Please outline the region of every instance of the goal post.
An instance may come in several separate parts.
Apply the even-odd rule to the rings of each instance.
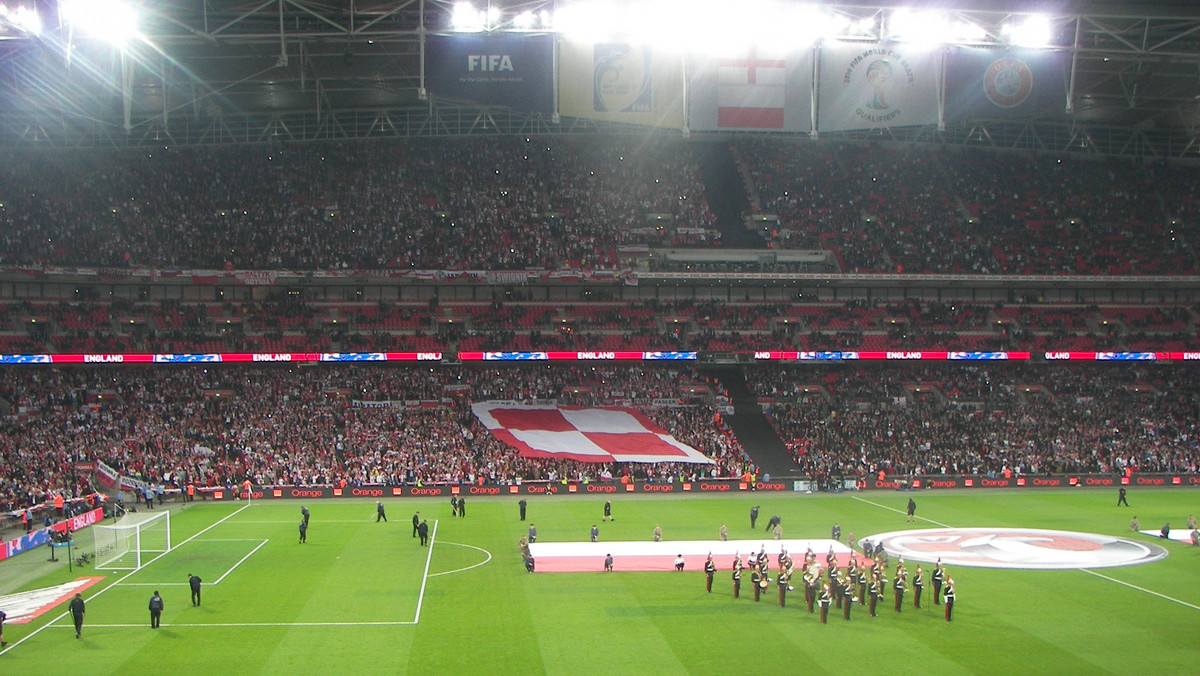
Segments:
[[[169,551],[171,547],[169,511],[163,510],[156,512],[128,513],[118,523],[111,525],[97,525],[93,527],[95,546],[95,569],[130,570],[139,569],[155,555]]]

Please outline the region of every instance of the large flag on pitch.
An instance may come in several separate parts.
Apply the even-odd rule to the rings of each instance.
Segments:
[[[534,458],[563,458],[586,462],[638,462],[643,463],[672,462],[714,464],[711,460],[695,449],[678,441],[643,414],[633,409],[621,407],[588,408],[572,406],[530,405],[490,402],[472,403],[472,410],[482,423],[499,439],[518,450],[521,457]]]

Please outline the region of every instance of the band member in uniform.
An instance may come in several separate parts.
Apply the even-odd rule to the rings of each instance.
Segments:
[[[825,559],[827,568],[837,568],[837,559],[832,547],[830,547],[829,551]]]
[[[751,580],[753,588],[755,602],[760,602],[760,583],[762,580],[762,576],[758,568],[752,568]]]
[[[952,621],[952,612],[955,599],[955,595],[954,582],[953,578],[947,575],[945,580],[943,592],[945,603],[945,618],[947,622]]]
[[[920,609],[921,598],[924,585],[923,572],[921,566],[918,564],[916,568],[912,583],[914,591],[914,608]]]
[[[830,569],[829,574],[829,579],[831,591],[836,607],[840,609],[843,604],[843,578],[840,571],[835,567]]]
[[[780,607],[786,607],[786,595],[788,591],[792,589],[789,584],[790,579],[786,569],[781,569],[777,577],[777,583],[779,595],[779,603]]]
[[[941,559],[939,558],[936,563],[931,577],[933,584],[933,593],[935,605],[941,605],[942,588],[945,578],[945,572],[941,564]]]
[[[858,570],[856,580],[858,587],[858,601],[859,605],[866,605],[867,591],[869,583],[869,576],[867,568],[864,566]]]
[[[882,584],[879,575],[873,575],[870,583],[868,592],[869,596],[868,612],[871,617],[875,617],[877,603],[882,591]]]
[[[733,590],[733,597],[736,599],[740,597],[740,588],[742,573],[742,567],[735,565],[732,572]]]
[[[896,575],[893,581],[894,601],[894,608],[897,613],[902,612],[903,595],[906,590],[907,572],[903,567],[898,567]]]
[[[819,571],[814,572],[812,568],[806,568],[803,574],[803,581],[805,589],[805,600],[809,614],[814,613],[814,606],[817,593],[817,589],[819,578]]]
[[[821,624],[826,624],[827,622],[828,611],[832,601],[830,586],[828,582],[825,582],[822,586],[819,597],[820,611],[820,620]]]
[[[850,620],[851,610],[854,600],[854,584],[852,580],[847,577],[843,582],[842,586],[844,599],[843,600],[843,616],[844,620]]]
[[[706,579],[706,589],[707,593],[711,593],[711,589],[716,569],[711,552],[707,557],[704,568]]]

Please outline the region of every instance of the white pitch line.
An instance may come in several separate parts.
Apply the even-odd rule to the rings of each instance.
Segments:
[[[1200,606],[1195,605],[1148,589],[1107,576],[1089,569],[1078,569],[1084,572],[1122,585],[1184,606],[1196,610],[1200,611]]]
[[[439,521],[435,519],[432,532],[429,537],[427,558],[418,599],[416,611],[412,624],[418,624],[421,611],[427,581],[430,576],[429,571],[436,534]]]
[[[1089,569],[1083,568],[1078,568],[1077,570],[1111,581],[1138,591],[1146,593],[1199,611],[1200,607],[1173,597],[1107,576]],[[851,497],[858,501],[902,514],[907,513],[899,510],[854,496]],[[934,524],[946,528],[952,528],[954,527],[944,524],[922,517],[917,517]]]
[[[186,623],[163,625],[161,627],[174,629],[179,628],[201,627],[208,628],[237,628],[260,627],[274,628],[283,627],[350,627],[373,626],[414,626],[416,621],[361,621],[359,622],[288,622],[266,623],[230,623],[226,624],[214,623]],[[137,624],[87,624],[85,628],[144,628],[148,625],[142,623]],[[56,625],[52,628],[65,629],[74,629],[73,625]]]
[[[269,542],[269,539],[263,539],[258,546],[257,546],[230,568],[226,573],[222,575],[214,582],[211,584],[217,585],[246,560]]]
[[[428,574],[428,577],[433,577],[452,574],[467,571],[487,564],[492,560],[492,556],[489,551],[476,546],[459,543],[447,542],[444,545],[451,545],[474,549],[484,553],[487,558],[481,562],[467,567],[449,571],[445,571],[437,573]]]
[[[251,505],[247,504],[181,542],[169,551],[161,553],[146,563],[147,567],[151,563],[165,556],[176,548],[198,537],[204,533],[236,515]],[[58,616],[16,641],[11,643],[8,647],[0,649],[0,656],[13,649],[63,619],[69,613],[65,611]],[[88,599],[89,602],[111,589],[122,583],[126,579],[146,567],[144,566],[128,573],[108,586],[98,591]]]
[[[861,498],[854,496],[850,496],[855,500],[903,515],[907,515],[907,512]],[[914,517],[916,518],[944,528],[952,528],[952,526],[923,517]]]

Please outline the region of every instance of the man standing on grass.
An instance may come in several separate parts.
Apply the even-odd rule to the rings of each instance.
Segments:
[[[1129,506],[1126,497],[1127,489],[1123,486],[1119,488],[1119,495],[1118,499],[1117,506],[1126,505],[1124,506]]]
[[[309,524],[310,518],[310,513],[306,506],[302,506],[301,511],[302,516],[304,524],[306,529]]]
[[[611,499],[605,502],[603,510],[603,515],[602,520],[607,521],[613,521],[612,512]]]
[[[163,600],[156,589],[149,601],[149,608],[151,620],[151,627],[155,629],[159,628],[161,614],[164,607]]]
[[[522,498],[519,502],[520,520],[525,521],[526,517],[527,503],[526,499]]]
[[[460,497],[458,500],[458,518],[465,518],[465,497]]]
[[[202,579],[189,573],[188,576],[188,580],[191,591],[191,601],[194,607],[197,607],[201,605],[201,585]]]
[[[85,615],[85,603],[80,593],[76,593],[69,605],[69,611],[72,616],[76,632],[75,635],[78,640],[81,636],[81,631]]]
[[[948,623],[952,621],[952,613],[955,597],[954,581],[952,577],[947,576],[943,592],[945,603],[945,619]]]
[[[931,576],[933,584],[933,594],[935,605],[941,605],[942,590],[945,579],[945,572],[941,564],[940,557],[935,564],[935,568]]]
[[[751,508],[750,513],[750,518],[751,528],[754,529],[756,528],[756,521],[758,517],[759,511],[759,505],[756,505]]]
[[[915,500],[910,497],[907,504],[907,522],[915,522],[915,515],[916,505]]]
[[[422,520],[419,526],[418,531],[421,546],[427,546],[429,534],[429,528],[426,520]]]
[[[706,592],[711,593],[712,584],[716,570],[716,567],[711,552],[706,559],[704,570],[706,577]]]
[[[306,535],[308,527],[307,519],[305,519],[300,521],[298,525],[299,533],[299,543],[306,543]]]
[[[385,507],[381,501],[377,501],[377,516],[376,520],[377,524],[380,520],[387,522],[387,518],[385,512]]]
[[[417,537],[419,528],[420,520],[420,515],[418,510],[412,517],[412,522],[413,528],[412,537]]]

